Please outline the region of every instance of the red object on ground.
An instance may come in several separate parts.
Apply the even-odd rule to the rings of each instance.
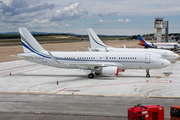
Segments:
[[[171,116],[170,120],[180,120],[180,106],[178,105],[176,106],[172,106],[170,112],[170,116]]]
[[[164,120],[164,107],[159,105],[138,105],[133,107],[132,107],[128,109],[128,120]]]

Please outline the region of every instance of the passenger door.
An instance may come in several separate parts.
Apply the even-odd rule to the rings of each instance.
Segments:
[[[145,63],[150,63],[150,54],[145,54]]]

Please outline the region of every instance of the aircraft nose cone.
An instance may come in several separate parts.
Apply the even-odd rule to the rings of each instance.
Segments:
[[[174,58],[175,56],[175,59],[179,58],[179,55],[177,54],[175,54]]]
[[[171,64],[170,61],[166,60],[163,60],[161,63],[161,68],[167,67]]]
[[[165,68],[166,67],[170,65],[171,64],[170,61],[166,60],[164,63]]]

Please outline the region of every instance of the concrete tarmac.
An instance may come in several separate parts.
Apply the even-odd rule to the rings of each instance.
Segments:
[[[121,72],[118,77],[113,77],[97,76],[93,79],[88,79],[87,74],[88,76],[89,71],[68,69],[55,68],[25,61],[23,60],[18,60],[16,61],[0,63],[0,91],[1,95],[0,100],[0,118],[6,118],[13,119],[23,118],[28,116],[33,119],[54,118],[71,119],[95,119],[99,120],[104,119],[114,119],[112,120],[121,119],[127,119],[127,109],[140,103],[144,105],[155,104],[161,105],[165,107],[165,116],[168,120],[169,114],[170,106],[180,105],[180,91],[179,87],[180,83],[180,62],[178,61],[166,68],[150,70],[150,78],[145,77],[146,73],[145,70],[126,70],[125,72]]]

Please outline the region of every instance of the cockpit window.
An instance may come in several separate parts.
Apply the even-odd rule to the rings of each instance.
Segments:
[[[164,59],[164,57],[160,56],[159,55],[158,59]]]

